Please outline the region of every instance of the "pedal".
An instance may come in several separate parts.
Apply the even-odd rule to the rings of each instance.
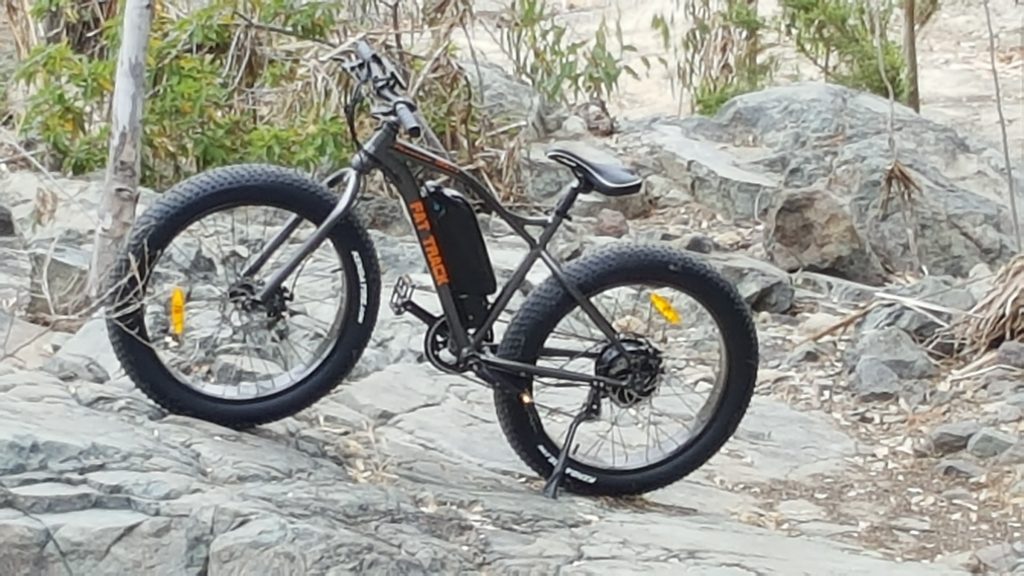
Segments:
[[[415,287],[407,275],[401,275],[398,279],[394,287],[390,300],[390,306],[395,315],[402,315],[407,311],[409,303],[411,302]]]
[[[418,319],[429,326],[436,322],[438,318],[421,307],[412,301],[412,296],[416,288],[406,274],[398,278],[394,287],[390,300],[390,307],[396,316],[402,315],[406,312],[410,312]]]

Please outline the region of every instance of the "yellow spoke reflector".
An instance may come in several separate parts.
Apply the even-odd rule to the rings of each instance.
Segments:
[[[184,332],[185,314],[185,292],[179,287],[175,287],[172,291],[170,301],[170,319],[172,332],[176,335],[180,336]]]
[[[678,324],[680,321],[680,317],[669,301],[665,298],[655,293],[651,293],[650,298],[653,305],[664,318],[671,324]]]

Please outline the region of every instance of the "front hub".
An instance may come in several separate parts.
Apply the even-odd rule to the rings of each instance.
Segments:
[[[274,320],[280,320],[287,309],[287,303],[293,300],[293,295],[283,286],[279,287],[270,297],[267,302],[263,302],[256,297],[257,285],[253,280],[240,280],[231,286],[228,291],[229,301],[245,312],[253,313],[259,310],[265,310],[268,317]]]

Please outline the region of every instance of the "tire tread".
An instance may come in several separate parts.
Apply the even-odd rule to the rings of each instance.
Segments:
[[[746,412],[753,394],[758,362],[758,347],[756,330],[750,310],[733,286],[709,265],[684,252],[663,245],[619,242],[605,246],[574,261],[565,267],[566,276],[586,293],[593,293],[609,282],[647,276],[665,270],[667,266],[677,266],[675,273],[680,284],[701,294],[696,298],[719,320],[730,354],[729,377],[719,409],[702,436],[691,449],[649,471],[643,471],[633,475],[622,473],[615,477],[584,465],[586,473],[598,476],[595,484],[587,484],[566,476],[563,485],[571,491],[585,494],[615,496],[642,493],[665,487],[694,471],[714,455],[736,431]],[[531,363],[529,347],[541,345],[535,339],[547,337],[547,327],[563,317],[565,307],[576,304],[553,275],[531,292],[505,332],[497,354],[501,358]],[[524,407],[517,397],[496,388],[494,396],[497,419],[512,449],[524,463],[541,476],[549,475],[553,467],[536,448],[542,433],[531,426]],[[520,388],[531,386],[530,378],[511,378],[514,385]],[[557,457],[556,446],[551,453]]]

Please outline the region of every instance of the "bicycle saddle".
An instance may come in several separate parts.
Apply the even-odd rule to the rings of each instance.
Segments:
[[[563,148],[557,147],[547,151],[546,156],[551,159],[571,168],[597,192],[611,197],[624,196],[639,192],[642,185],[642,178],[629,169],[623,166],[598,163],[585,159],[578,154]]]

